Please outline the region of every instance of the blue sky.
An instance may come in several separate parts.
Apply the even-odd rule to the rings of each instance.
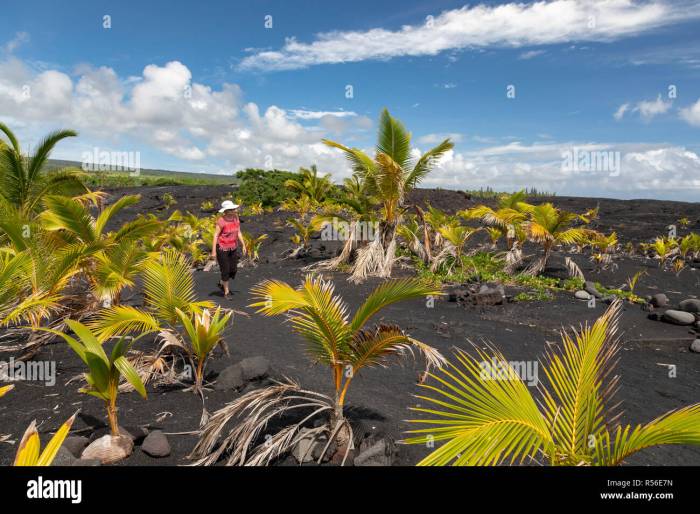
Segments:
[[[350,173],[341,155],[319,143],[323,136],[371,151],[379,112],[385,106],[412,130],[417,155],[445,137],[452,137],[456,145],[426,182],[426,186],[467,189],[491,186],[502,191],[531,186],[564,194],[698,200],[700,177],[700,2],[680,0],[557,0],[539,3],[394,1],[370,2],[271,1],[143,2],[73,1],[69,3],[25,0],[4,6],[0,27],[0,119],[14,129],[28,147],[47,131],[64,126],[77,129],[81,136],[62,145],[54,156],[79,160],[95,150],[139,153],[141,167],[228,173],[247,166],[295,169],[315,163],[339,180]],[[564,164],[571,155],[584,159],[576,169]]]

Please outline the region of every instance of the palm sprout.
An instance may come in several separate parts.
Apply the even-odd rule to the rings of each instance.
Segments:
[[[301,426],[313,416],[327,412],[331,420],[324,429],[329,441],[336,440],[339,448],[349,449],[352,444],[351,429],[344,415],[344,407],[350,384],[362,369],[370,367],[386,367],[392,357],[400,357],[416,351],[424,355],[429,367],[442,365],[443,357],[437,350],[409,336],[399,326],[382,323],[368,328],[367,323],[382,309],[399,301],[418,298],[440,292],[414,279],[389,281],[374,290],[350,319],[348,315],[348,307],[334,292],[333,283],[308,274],[302,285],[296,289],[283,282],[268,279],[251,290],[258,301],[252,304],[265,316],[286,315],[294,331],[304,338],[306,351],[313,360],[328,367],[335,393],[332,399],[319,394],[303,390],[294,383],[281,384],[249,393],[215,413],[204,428],[202,438],[192,454],[201,463],[213,464],[224,451],[232,450],[229,464],[263,464],[291,447]],[[313,409],[312,416],[307,416],[300,422],[284,428],[264,444],[265,448],[254,449],[250,457],[246,457],[251,446],[270,420],[304,407]],[[232,430],[216,451],[212,452],[227,422],[242,414],[246,415],[242,425]]]
[[[16,209],[24,220],[29,220],[40,210],[43,199],[50,194],[54,195],[59,194],[74,195],[88,191],[80,178],[83,174],[80,170],[72,169],[63,169],[46,173],[44,168],[55,146],[63,139],[78,135],[73,130],[61,130],[50,133],[40,142],[32,156],[23,155],[18,141],[13,132],[4,124],[0,122],[0,130],[7,139],[7,144],[0,139],[0,196],[3,200]]]
[[[554,246],[561,244],[569,244],[583,241],[592,231],[579,227],[572,226],[575,221],[583,219],[579,215],[558,209],[550,203],[544,203],[534,207],[529,211],[530,219],[525,224],[526,233],[531,240],[542,245],[543,249],[543,256],[533,264],[527,272],[531,274],[537,274],[544,269]]]
[[[442,445],[421,461],[419,465],[490,465],[521,463],[542,460],[552,465],[619,465],[633,454],[648,447],[665,444],[700,444],[700,403],[666,413],[646,424],[633,426],[618,424],[618,417],[608,405],[617,388],[618,377],[612,376],[619,349],[617,329],[622,303],[616,299],[608,309],[591,327],[585,326],[572,335],[562,331],[562,346],[557,350],[549,351],[542,363],[548,383],[539,385],[543,400],[539,405],[515,369],[499,351],[489,346],[486,350],[475,348],[475,357],[461,350],[456,353],[457,363],[451,363],[437,375],[431,375],[437,385],[425,384],[421,386],[432,394],[417,398],[434,406],[411,409],[433,417],[410,420],[429,427],[409,431],[414,435],[404,442],[418,444],[430,441],[445,441]],[[502,371],[497,378],[485,372],[484,362]]]
[[[369,245],[361,250],[353,270],[352,280],[361,280],[372,273],[382,277],[390,276],[394,261],[396,229],[400,222],[406,194],[420,183],[443,155],[454,146],[448,139],[422,154],[418,159],[414,159],[411,149],[411,136],[400,121],[392,117],[385,108],[380,116],[378,140],[374,159],[357,148],[350,148],[339,143],[327,140],[322,141],[327,145],[342,150],[350,163],[355,174],[365,185],[367,193],[378,199],[381,204],[382,217],[379,237]],[[375,255],[361,255],[370,253]]]

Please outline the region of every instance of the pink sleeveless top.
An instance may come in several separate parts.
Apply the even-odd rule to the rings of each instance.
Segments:
[[[221,230],[217,242],[218,247],[223,250],[231,250],[237,248],[238,240],[238,236],[240,228],[240,220],[228,221],[222,217],[217,220],[217,224]]]

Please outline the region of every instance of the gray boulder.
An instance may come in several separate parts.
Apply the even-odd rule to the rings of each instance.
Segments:
[[[695,316],[692,314],[687,312],[675,310],[667,310],[663,315],[663,320],[667,322],[679,325],[692,325],[695,321]]]
[[[695,313],[700,313],[700,300],[696,299],[687,299],[682,301],[681,301],[679,305],[679,309],[686,312]]]
[[[147,435],[141,446],[142,451],[148,455],[155,458],[168,457],[172,451],[167,437],[161,430],[155,430]]]
[[[74,456],[65,446],[61,446],[58,451],[51,464],[51,466],[73,466],[75,461],[78,460]]]
[[[384,438],[374,441],[364,441],[360,446],[359,454],[355,457],[353,462],[354,466],[391,466],[393,462],[393,458],[395,451],[393,443]]]
[[[652,296],[650,302],[654,307],[664,307],[668,306],[669,302],[669,300],[667,296],[663,293],[659,293]]]
[[[582,290],[578,290],[580,291],[576,291],[574,295],[576,299],[581,300],[588,300],[591,298],[591,294],[586,291]]]
[[[700,353],[700,339],[695,339],[691,344],[689,348],[691,352],[698,353]]]
[[[90,442],[88,438],[83,436],[69,436],[63,441],[62,447],[66,448],[75,458],[80,458],[83,451],[87,446]]]
[[[268,373],[270,368],[270,363],[264,356],[257,356],[244,359],[239,363],[241,368],[244,380],[252,380],[265,377]]]
[[[597,289],[594,282],[590,281],[585,281],[584,288],[585,291],[594,296],[597,298],[602,298],[602,295]]]
[[[240,364],[235,364],[225,368],[219,375],[214,385],[215,389],[219,390],[240,389],[245,383],[245,381],[242,368]]]

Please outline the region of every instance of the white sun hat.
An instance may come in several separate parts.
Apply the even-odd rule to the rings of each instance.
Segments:
[[[232,210],[236,209],[240,207],[238,204],[236,204],[229,200],[224,200],[221,205],[221,210],[220,208],[219,213],[222,213],[228,210]]]

